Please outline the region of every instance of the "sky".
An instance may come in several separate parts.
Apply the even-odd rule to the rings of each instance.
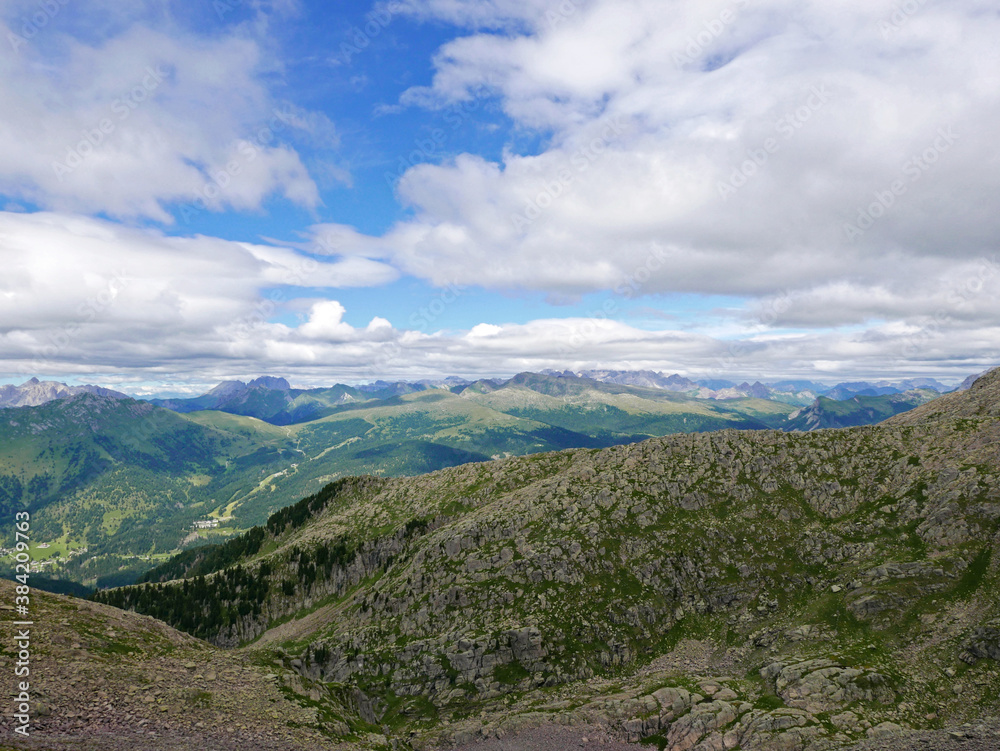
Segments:
[[[546,369],[647,369],[699,378],[809,378],[827,382],[931,376],[953,382],[1000,363],[1000,11],[992,0],[400,0],[330,4],[308,0],[7,0],[0,9],[0,381],[14,384],[30,377],[107,385],[133,393],[196,392],[223,379],[281,374],[297,386],[453,375],[472,378]]]

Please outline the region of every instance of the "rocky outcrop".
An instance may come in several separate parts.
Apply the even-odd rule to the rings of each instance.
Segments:
[[[775,662],[761,669],[761,675],[789,707],[802,709],[810,713],[828,712],[838,710],[853,702],[889,704],[895,700],[895,694],[887,678],[877,672],[845,667],[823,658],[790,664]]]
[[[973,664],[980,659],[988,659],[1000,662],[1000,624],[977,628],[966,645],[963,657],[967,663]]]

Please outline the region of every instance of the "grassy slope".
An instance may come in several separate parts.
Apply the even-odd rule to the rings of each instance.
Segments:
[[[436,733],[497,721],[502,714],[538,712],[548,685],[564,699],[544,715],[574,715],[603,692],[651,690],[636,670],[683,687],[687,678],[654,670],[679,644],[704,643],[733,655],[727,686],[744,700],[741,724],[756,712],[802,709],[802,726],[845,741],[864,732],[864,724],[845,730],[829,723],[834,710],[816,709],[757,672],[768,663],[824,659],[841,669],[857,668],[856,692],[888,691],[895,699],[841,703],[870,725],[885,721],[919,728],[996,713],[1000,671],[992,660],[963,661],[978,630],[998,622],[1000,491],[1000,371],[941,410],[936,402],[883,427],[794,435],[767,432],[674,436],[599,452],[580,450],[453,469],[414,479],[355,481],[331,490],[299,515],[280,517],[241,568],[251,574],[266,562],[270,591],[255,617],[232,616],[215,638],[281,645],[304,659],[304,674],[353,685],[385,703],[384,725]],[[207,602],[240,603],[238,590],[220,588],[219,575],[208,577]],[[403,702],[406,716],[397,713],[400,695],[424,698]],[[169,600],[169,588],[152,601]]]
[[[782,425],[791,406],[755,399],[712,402],[652,389],[526,374],[487,394],[471,388],[458,395],[446,390],[427,390],[375,401],[341,403],[343,390],[301,393],[296,404],[323,398],[332,414],[310,422],[283,426],[213,410],[180,415],[157,409],[142,417],[110,402],[106,414],[94,416],[78,409],[70,414],[59,402],[32,411],[7,413],[8,425],[0,424],[0,505],[9,510],[23,504],[38,512],[36,535],[51,546],[48,555],[64,556],[85,546],[100,559],[83,568],[80,557],[61,569],[60,575],[89,583],[146,569],[179,546],[213,542],[266,520],[269,514],[345,475],[409,476],[471,462],[578,447],[604,447],[671,433]],[[193,532],[192,522],[207,518],[224,520],[220,529]]]

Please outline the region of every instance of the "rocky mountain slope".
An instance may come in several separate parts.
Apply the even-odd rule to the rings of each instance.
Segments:
[[[366,696],[370,719],[401,747],[428,748],[553,724],[601,725],[621,737],[671,750],[845,748],[859,742],[905,742],[906,734],[979,723],[1000,713],[1000,557],[1000,369],[980,378],[968,392],[946,396],[879,426],[801,434],[764,431],[677,435],[604,450],[578,450],[458,467],[407,480],[364,478],[341,481],[271,517],[265,528],[158,572],[166,580],[186,571],[187,581],[156,583],[102,593],[102,601],[162,617],[219,645],[279,647],[287,665],[305,679]]]
[[[940,397],[936,391],[922,389],[887,395],[860,395],[849,397],[841,401],[822,396],[817,398],[810,406],[794,412],[788,416],[788,421],[782,428],[789,430],[808,431],[822,429],[851,427],[874,424],[899,414],[906,412]]]
[[[229,651],[215,648],[150,618],[84,601],[36,591],[31,595],[30,674],[21,678],[29,682],[30,712],[29,739],[23,740],[13,732],[14,720],[9,711],[0,718],[1,748],[177,751],[181,749],[202,748],[224,751],[338,748],[330,739],[330,733],[366,735],[370,728],[352,707],[352,696],[338,696],[284,668],[267,651]],[[13,619],[14,584],[0,579],[0,606],[5,618]],[[12,676],[16,652],[9,640],[0,649],[3,664]],[[315,699],[324,698],[322,711]]]
[[[125,394],[94,385],[72,386],[52,381],[41,381],[36,378],[32,378],[21,385],[0,385],[0,408],[10,408],[28,406],[38,406],[59,399],[63,399],[80,394],[91,394],[108,397],[119,398],[127,398]]]

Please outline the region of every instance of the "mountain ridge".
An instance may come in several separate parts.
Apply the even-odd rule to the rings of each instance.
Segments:
[[[0,485],[0,507],[9,511],[25,508],[35,514],[37,538],[33,552],[48,574],[90,586],[122,583],[152,567],[170,553],[235,535],[266,521],[269,515],[343,476],[370,473],[386,476],[411,476],[450,466],[570,448],[602,448],[670,434],[736,429],[806,430],[873,423],[933,396],[856,397],[846,402],[822,402],[797,410],[795,404],[745,397],[712,400],[658,388],[526,372],[507,380],[408,388],[377,382],[368,392],[346,387],[299,392],[272,375],[248,382],[224,382],[177,413],[126,397],[55,400],[44,405],[0,410]],[[103,428],[100,414],[108,413],[125,404],[122,419]],[[231,411],[205,410],[204,397],[229,401]],[[183,460],[187,449],[201,451],[199,462]],[[189,446],[176,445],[177,435],[190,435]],[[165,454],[155,445],[174,446]],[[271,422],[240,413],[260,414]]]
[[[117,398],[129,398],[125,394],[102,387],[93,385],[73,386],[53,381],[40,381],[37,377],[33,377],[21,385],[0,385],[0,409],[30,406],[38,406],[57,399],[62,399],[81,394],[86,393]]]
[[[220,645],[250,643],[277,649],[304,679],[349,686],[368,697],[384,730],[420,749],[543,723],[603,722],[629,741],[648,740],[673,751],[695,748],[843,748],[864,739],[934,729],[1000,712],[1000,607],[995,596],[1000,579],[1000,372],[993,371],[970,388],[877,426],[799,433],[725,431],[667,436],[599,451],[582,449],[452,468],[408,480],[361,478],[343,480],[271,517],[266,526],[230,544],[191,581],[150,584],[98,594],[103,601],[183,621]],[[679,670],[671,655],[700,647],[716,657],[693,671]]]

